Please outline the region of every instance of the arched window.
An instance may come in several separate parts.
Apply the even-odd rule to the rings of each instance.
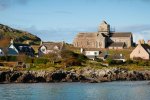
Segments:
[[[91,42],[87,41],[87,45],[90,45],[90,43]]]
[[[102,45],[100,41],[99,44],[100,47]]]

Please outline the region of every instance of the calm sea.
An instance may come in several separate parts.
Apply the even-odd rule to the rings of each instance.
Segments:
[[[0,84],[0,100],[150,100],[150,85],[146,85],[148,84],[148,81],[138,81],[134,82],[119,82],[99,83],[46,83],[26,84]]]

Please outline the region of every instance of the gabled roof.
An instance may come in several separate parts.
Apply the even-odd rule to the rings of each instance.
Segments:
[[[115,43],[111,43],[109,47],[124,47],[124,42],[113,42]]]
[[[8,50],[8,48],[6,47],[0,47],[0,48],[2,51],[3,52],[7,52]]]
[[[8,53],[7,51],[8,55],[18,55],[18,53],[16,52],[17,51],[11,48],[8,48]]]
[[[101,51],[100,48],[83,48],[83,51]]]
[[[82,32],[77,34],[77,38],[92,37],[96,37],[97,36],[97,32]]]
[[[111,37],[128,37],[132,36],[132,33],[130,32],[111,32],[110,35],[111,33]]]
[[[150,53],[150,46],[147,44],[141,44],[142,47],[146,50],[149,55]]]
[[[107,52],[101,52],[99,56],[100,57],[106,58],[104,57],[108,56]]]
[[[19,52],[23,50],[20,49],[20,46],[24,47],[21,49],[29,49],[30,45],[26,44],[23,44],[15,43],[13,44],[14,46]]]
[[[13,43],[15,44],[10,44],[12,45],[16,48],[10,48],[10,45],[8,49],[8,54],[11,55],[18,55],[18,53],[23,53],[29,56],[34,56],[34,52],[35,52],[33,48],[31,47],[29,46],[31,45],[25,44]]]
[[[60,51],[63,47],[65,45],[61,42],[45,42],[41,45],[44,46],[49,50],[53,50],[56,45]]]
[[[125,57],[121,54],[113,54],[115,55],[110,55],[110,58],[115,59],[125,59]]]

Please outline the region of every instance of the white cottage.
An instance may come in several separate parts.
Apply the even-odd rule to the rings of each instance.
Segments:
[[[42,42],[40,47],[39,48],[38,52],[40,57],[42,55],[44,54],[55,53],[56,53],[62,50],[63,48],[64,50],[64,42]]]
[[[143,59],[148,60],[150,59],[150,46],[147,44],[143,44],[139,43],[137,47],[134,49],[130,55],[130,59],[139,58]]]
[[[98,58],[101,52],[100,49],[96,48],[83,48],[85,49],[81,48],[81,53],[88,57],[90,59],[95,60],[93,59]]]
[[[0,47],[0,56],[4,56],[5,55],[4,50],[5,49]]]

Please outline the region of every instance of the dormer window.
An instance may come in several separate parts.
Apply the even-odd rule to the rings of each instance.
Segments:
[[[45,49],[44,48],[40,49],[43,51],[41,52],[45,52]]]

